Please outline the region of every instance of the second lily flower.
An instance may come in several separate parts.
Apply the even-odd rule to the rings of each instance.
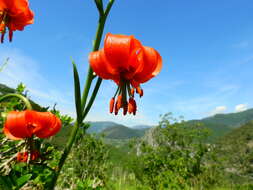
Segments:
[[[154,49],[150,47],[144,46],[136,39],[132,36],[120,35],[115,35],[108,33],[106,36],[104,43],[104,47],[101,50],[90,53],[89,57],[89,61],[92,68],[95,73],[100,77],[104,79],[111,79],[118,85],[118,89],[113,97],[110,102],[110,112],[113,113],[114,112],[116,116],[120,108],[123,108],[123,112],[124,116],[128,111],[129,114],[133,113],[135,116],[137,108],[136,103],[134,99],[134,92],[138,93],[140,97],[143,95],[143,91],[139,85],[146,82],[155,76],[159,73],[162,67],[162,59],[159,53]],[[114,100],[117,95],[117,101]]]

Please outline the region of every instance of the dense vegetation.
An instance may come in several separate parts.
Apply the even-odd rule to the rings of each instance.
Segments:
[[[99,134],[87,134],[86,131],[91,123],[84,124],[79,131],[73,148],[61,173],[57,189],[106,189],[110,190],[125,189],[133,190],[140,189],[207,189],[240,189],[244,190],[253,189],[253,132],[252,109],[245,112],[222,115],[212,117],[197,121],[180,121],[172,120],[171,114],[164,115],[157,126],[148,130],[135,130],[122,126],[102,127]],[[36,139],[36,145],[41,154],[41,158],[29,166],[24,163],[16,162],[16,153],[22,149],[22,141],[13,141],[6,139],[4,135],[0,132],[0,161],[0,189],[47,189],[55,172],[58,160],[72,128],[73,119],[66,115],[62,115],[54,108],[42,108],[34,103],[39,110],[49,110],[58,115],[63,123],[63,128],[56,136],[45,140]],[[24,105],[16,99],[12,98],[0,105],[1,112],[0,123],[0,129],[2,129],[4,116],[10,109],[22,110]],[[15,92],[26,94],[24,85],[19,85],[16,90],[0,85],[1,94]],[[217,134],[215,139],[210,140],[211,129],[215,129],[213,133]],[[243,124],[240,128],[238,124]]]

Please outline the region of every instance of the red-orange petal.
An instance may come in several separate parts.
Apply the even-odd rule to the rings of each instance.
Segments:
[[[7,5],[6,4],[6,0],[1,0],[0,3],[0,12],[4,10],[5,8],[6,10]]]
[[[12,135],[6,126],[4,126],[3,131],[7,138],[11,139],[12,140],[22,140],[22,138],[18,138]]]
[[[22,31],[26,25],[33,24],[34,20],[34,18],[33,20],[34,15],[32,11],[25,11],[27,12],[22,12],[18,14],[16,14],[12,16],[11,17],[10,21],[7,25],[8,28],[13,31],[18,30]]]
[[[4,128],[5,127],[6,129],[3,130],[7,133],[6,134],[10,133],[13,136],[17,138],[27,138],[32,136],[32,133],[28,130],[27,126],[26,117],[25,119],[26,111],[19,112],[17,111],[13,111],[8,113]]]
[[[18,30],[23,30],[24,26],[31,24],[34,22],[34,13],[30,10],[29,5],[27,0],[0,0],[5,2],[2,5],[0,2],[0,10],[1,8],[1,7],[5,6],[5,11],[6,9],[8,14],[9,20],[8,24],[7,22],[7,27],[11,30],[13,31]]]
[[[42,129],[36,132],[35,133],[36,136],[40,138],[47,138],[56,134],[61,128],[61,123],[60,119],[50,112],[42,112],[38,114],[38,121],[42,127]]]
[[[117,71],[112,67],[110,65],[107,61],[104,54],[104,49],[101,49],[101,50],[93,52],[92,51],[89,55],[89,62],[91,66],[91,67],[96,74],[100,77],[104,79],[117,79],[117,75],[119,75]]]
[[[143,70],[135,75],[133,79],[137,82],[142,83],[146,82],[159,73],[162,67],[162,62],[161,57],[158,52],[154,49],[150,47],[143,46],[143,53],[144,65]]]
[[[116,70],[119,72],[130,69],[129,68],[129,64],[128,61],[131,53],[132,41],[134,38],[133,36],[119,35],[115,35],[108,33],[105,38],[104,45],[104,49],[106,58],[111,66]]]
[[[156,61],[158,62],[156,67],[154,71],[152,73],[152,77],[153,77],[159,74],[162,68],[162,59],[159,53],[157,52],[156,51],[157,55],[158,59],[157,57],[158,60]]]

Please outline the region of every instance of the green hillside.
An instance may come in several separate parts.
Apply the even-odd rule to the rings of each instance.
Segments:
[[[0,95],[9,93],[13,93],[16,91],[14,89],[10,88],[9,87],[5,85],[0,83]]]
[[[225,125],[231,128],[235,128],[239,127],[244,124],[252,120],[253,120],[253,109],[248,109],[248,110],[240,112],[225,114],[217,114],[213,116],[205,118],[201,120],[197,120],[195,121],[200,121],[207,124],[211,124],[209,123],[220,125]]]

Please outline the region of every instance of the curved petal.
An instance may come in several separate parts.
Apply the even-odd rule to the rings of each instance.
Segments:
[[[157,57],[157,62],[158,62],[156,67],[152,74],[152,78],[153,77],[159,74],[162,68],[162,58],[158,52],[156,50],[157,55],[158,59]]]
[[[40,138],[47,138],[56,134],[61,128],[61,123],[60,119],[50,112],[44,112],[39,114],[42,116],[39,120],[40,124],[43,126],[42,129],[37,132],[34,134]]]
[[[108,33],[106,36],[104,43],[104,47],[105,55],[108,61],[108,62],[111,66],[112,67],[119,72],[130,69],[129,68],[129,65],[128,60],[131,53],[131,41],[134,39],[133,36],[119,35],[115,35]]]
[[[136,39],[133,39],[131,42],[131,52],[128,59],[128,63],[129,67],[128,69],[124,74],[124,78],[129,80],[137,73],[143,70],[144,65],[143,56],[143,52],[141,43]]]
[[[32,133],[28,130],[27,125],[27,123],[25,117],[26,111],[19,112],[15,111],[13,111],[8,113],[7,118],[5,124],[5,131],[13,136],[17,138],[24,138],[31,137],[32,135]]]
[[[34,15],[32,11],[29,10],[25,12],[19,12],[21,13],[10,16],[10,20],[8,24],[7,25],[9,29],[13,31],[18,30],[23,30],[26,25],[33,24],[34,20]]]
[[[12,140],[20,140],[23,138],[18,138],[12,135],[9,130],[7,126],[6,128],[6,124],[3,129],[3,131],[7,138],[11,139]]]
[[[143,46],[143,54],[144,66],[142,71],[136,74],[133,78],[136,82],[142,83],[146,82],[156,75],[160,72],[162,66],[162,62],[161,57],[158,52],[154,49],[150,47]]]
[[[1,0],[0,3],[0,12],[4,10],[5,8],[6,10],[7,4],[6,6],[6,1],[9,1],[7,0]]]
[[[140,83],[134,80],[130,80],[130,82],[132,86],[132,87],[136,88],[139,87]]]
[[[26,110],[26,114],[25,116],[27,124],[27,129],[31,132],[29,133],[35,134],[35,132],[40,131],[43,127],[43,126],[40,121],[41,120],[45,119],[46,118],[41,118],[41,114],[42,115],[47,112],[39,112],[31,110]]]
[[[9,13],[11,17],[13,15],[14,15],[18,13],[25,12],[29,9],[29,4],[27,0],[4,0],[6,1],[6,5]]]
[[[114,79],[119,73],[108,63],[107,62],[106,57],[105,59],[104,49],[101,49],[101,50],[93,52],[92,51],[89,55],[89,62],[91,66],[91,67],[96,74],[100,77],[104,79]]]

